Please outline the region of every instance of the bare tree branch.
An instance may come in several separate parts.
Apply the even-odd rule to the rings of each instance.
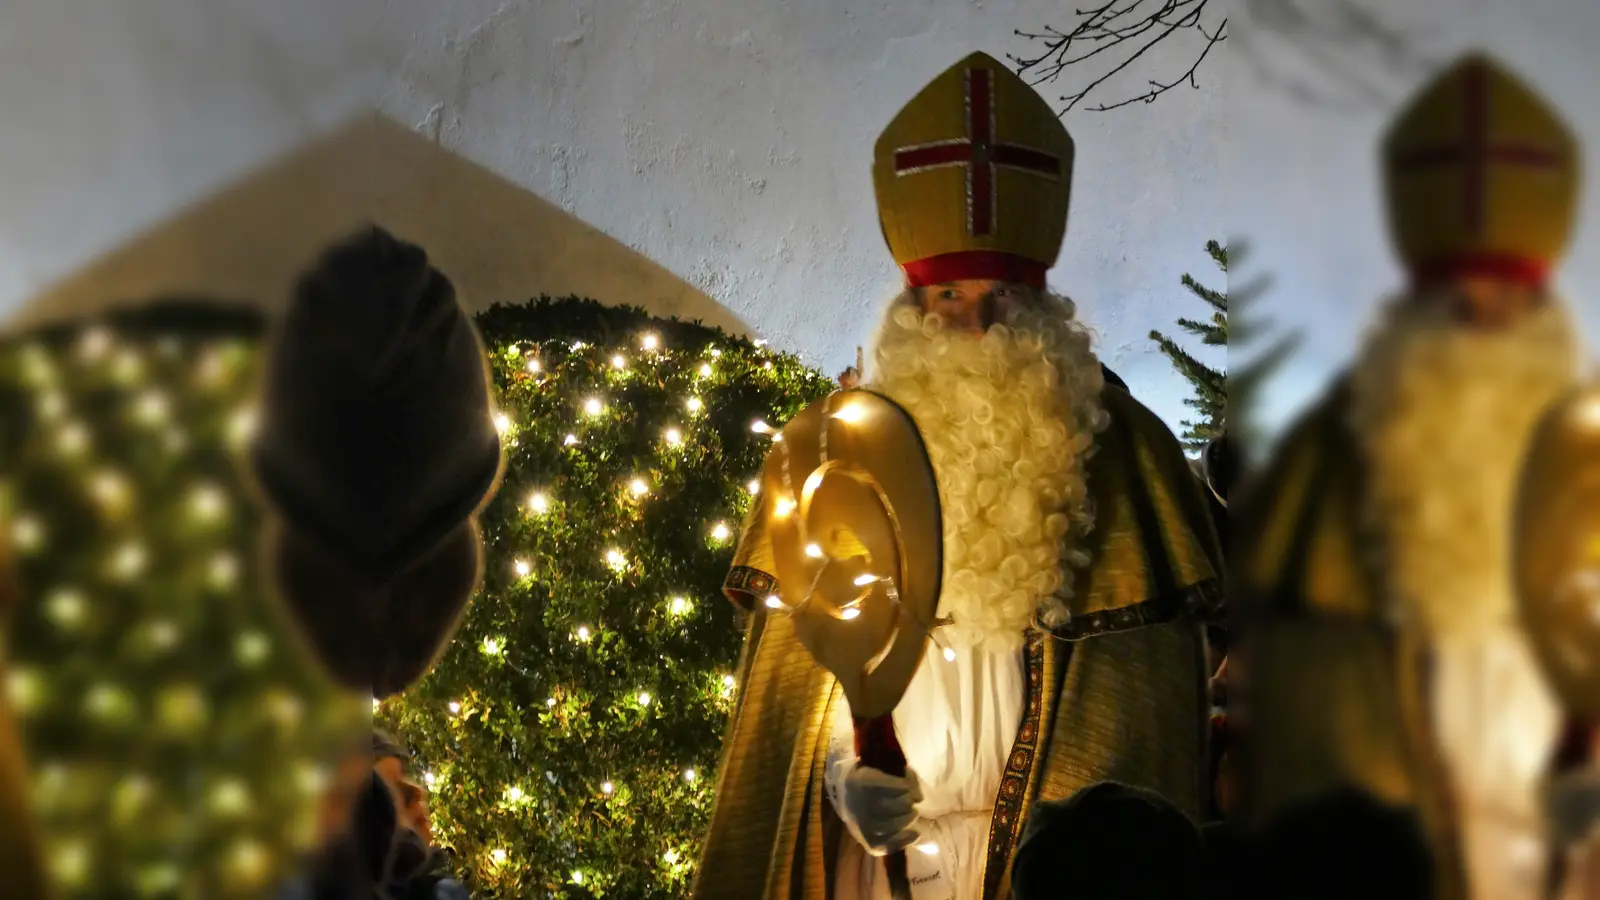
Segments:
[[[1073,10],[1073,26],[1049,25],[1034,31],[1015,31],[1039,51],[1031,55],[1008,54],[1019,73],[1035,85],[1058,82],[1082,87],[1059,96],[1061,114],[1080,106],[1095,111],[1107,111],[1154,99],[1183,85],[1199,88],[1199,71],[1215,45],[1231,37],[1228,16],[1214,23],[1204,18],[1208,0],[1097,0],[1096,5]],[[1248,30],[1237,35],[1241,60],[1261,83],[1277,87],[1300,103],[1346,109],[1392,103],[1392,90],[1434,64],[1414,51],[1412,38],[1367,6],[1378,0],[1236,0],[1238,21]],[[1147,52],[1162,42],[1193,60],[1181,74],[1144,79],[1146,87],[1115,99],[1102,99],[1117,77],[1158,57]],[[1091,93],[1102,102],[1088,106]]]
[[[1170,81],[1148,80],[1148,91],[1113,104],[1094,107],[1098,112],[1116,108],[1138,101],[1150,102],[1163,93],[1186,83],[1198,88],[1195,73],[1212,46],[1226,39],[1227,19],[1207,31],[1201,18],[1209,0],[1111,0],[1094,8],[1073,10],[1078,22],[1070,31],[1049,27],[1038,33],[1019,31],[1015,34],[1043,45],[1041,53],[1032,57],[1009,55],[1021,75],[1035,85],[1055,81],[1074,66],[1080,69],[1103,53],[1130,50],[1126,56],[1093,79],[1083,89],[1060,97],[1063,112],[1076,106],[1104,84],[1136,62],[1149,49],[1181,31],[1195,31],[1206,40],[1194,64],[1179,77]]]

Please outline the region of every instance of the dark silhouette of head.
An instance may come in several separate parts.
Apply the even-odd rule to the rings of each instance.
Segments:
[[[1434,859],[1425,831],[1413,810],[1384,803],[1358,788],[1341,788],[1294,804],[1265,824],[1256,838],[1249,867],[1260,879],[1253,895],[1288,900],[1313,900],[1360,897],[1364,900],[1430,900],[1435,889]]]
[[[1179,809],[1154,791],[1106,781],[1083,790],[1064,801],[1039,803],[1030,817],[1013,864],[1012,889],[1015,900],[1177,900],[1204,897],[1207,874],[1204,848],[1199,830]]]

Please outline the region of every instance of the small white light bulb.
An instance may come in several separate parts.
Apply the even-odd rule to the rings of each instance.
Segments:
[[[611,361],[614,368],[620,370],[625,369],[627,364],[625,358],[619,354],[613,356]]]
[[[861,610],[856,607],[849,607],[841,611],[841,618],[848,621],[857,618],[861,615]]]
[[[602,783],[601,788],[603,794],[609,795],[613,793],[615,789],[614,783],[607,781]]]
[[[527,370],[531,373],[538,374],[541,370],[541,365],[538,359],[530,359],[527,364]]]
[[[691,396],[686,401],[686,408],[692,413],[699,412],[703,407],[703,402],[698,396]]]
[[[695,769],[691,768],[685,771],[684,776],[685,780],[692,783],[696,781],[698,776]]]
[[[726,541],[730,536],[730,531],[727,524],[719,522],[712,528],[712,537],[718,541]]]
[[[644,335],[641,344],[642,348],[647,351],[655,351],[659,346],[659,338],[654,333]]]
[[[686,613],[689,608],[689,603],[687,599],[683,597],[674,597],[671,601],[670,609],[671,615],[680,616]]]
[[[547,707],[552,708],[556,706],[558,701],[555,697],[547,698]]]
[[[495,864],[504,864],[507,858],[507,853],[505,849],[501,848],[496,848],[491,851],[491,858]]]
[[[531,495],[528,502],[528,506],[533,513],[537,515],[541,515],[547,512],[549,507],[549,501],[547,495],[537,492]]]
[[[580,626],[576,631],[576,636],[580,641],[587,642],[591,637],[591,630],[586,626]]]
[[[701,365],[699,371],[700,377],[710,377],[713,372],[712,366],[708,363]]]
[[[525,560],[518,559],[514,563],[514,571],[519,578],[525,578],[531,573],[531,565]]]
[[[779,596],[774,594],[767,597],[765,603],[768,608],[775,609],[780,609],[784,608],[784,604],[782,600]]]
[[[564,446],[572,446],[578,444],[579,440],[575,434],[570,434],[570,433],[565,436],[564,441]]]
[[[587,414],[591,416],[598,416],[604,411],[604,403],[598,398],[590,398],[585,401],[584,409]]]
[[[652,703],[653,697],[647,692],[641,692],[638,696],[638,702],[643,707],[648,707]]]
[[[824,555],[822,548],[817,543],[808,543],[804,549],[806,556],[815,559],[821,559]]]
[[[642,497],[649,493],[649,486],[642,478],[635,478],[630,483],[630,491],[636,497]]]
[[[497,432],[503,435],[507,433],[511,428],[512,423],[509,417],[502,413],[497,413],[494,417],[494,422]]]
[[[461,710],[461,704],[457,701],[451,701],[448,705],[449,712],[452,714],[459,714]]]
[[[759,479],[752,479],[747,485],[747,490],[752,496],[760,493],[761,483]]]
[[[664,436],[666,443],[672,446],[677,446],[681,444],[683,439],[681,430],[674,428],[669,428],[665,431]]]

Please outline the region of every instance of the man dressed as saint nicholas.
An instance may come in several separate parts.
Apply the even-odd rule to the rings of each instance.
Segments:
[[[860,765],[853,749],[850,710],[835,681],[798,643],[790,620],[763,607],[778,588],[759,496],[724,588],[748,619],[737,708],[727,734],[714,811],[693,897],[702,898],[821,898],[873,900],[890,896],[881,856],[905,848],[917,900],[982,900],[1009,896],[1010,865],[1031,808],[1108,780],[1154,790],[1196,820],[1206,808],[1207,682],[1204,624],[1219,606],[1220,554],[1204,495],[1171,431],[1104,372],[1072,303],[1044,286],[1066,230],[1074,143],[1046,102],[999,61],[976,53],[935,78],[890,124],[875,147],[874,178],[883,232],[907,285],[884,314],[863,385],[901,404],[918,426],[936,475],[944,527],[943,621],[892,720],[909,769],[903,780]]]
[[[1412,283],[1385,306],[1352,367],[1282,441],[1269,465],[1243,491],[1234,509],[1233,583],[1247,622],[1243,639],[1254,813],[1257,821],[1336,786],[1358,786],[1384,800],[1413,808],[1429,833],[1447,895],[1509,900],[1540,895],[1544,865],[1537,786],[1561,721],[1515,619],[1509,557],[1514,489],[1531,430],[1550,404],[1575,384],[1577,357],[1572,327],[1548,277],[1571,234],[1578,191],[1578,147],[1570,130],[1539,96],[1492,59],[1472,54],[1447,69],[1406,106],[1385,137],[1382,162],[1392,236]]]

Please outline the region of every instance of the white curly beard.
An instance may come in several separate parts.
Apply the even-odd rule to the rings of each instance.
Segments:
[[[1425,308],[1414,299],[1401,298],[1387,308],[1351,377],[1351,422],[1363,446],[1369,470],[1369,513],[1383,543],[1394,597],[1435,642],[1472,637],[1513,626],[1509,541],[1514,494],[1527,441],[1546,408],[1575,383],[1576,349],[1564,307],[1554,301],[1507,331],[1483,332],[1466,329]]]
[[[1089,565],[1084,539],[1094,524],[1085,471],[1098,434],[1109,422],[1100,400],[1104,378],[1087,329],[1074,319],[1071,301],[1051,295],[980,336],[946,330],[939,316],[925,316],[907,294],[892,304],[874,349],[875,370],[869,386],[896,401],[915,418],[937,477],[943,514],[945,559],[940,615],[954,621],[940,632],[940,641],[953,648],[1017,649],[1036,620],[1051,628],[1068,620],[1074,571]]]

